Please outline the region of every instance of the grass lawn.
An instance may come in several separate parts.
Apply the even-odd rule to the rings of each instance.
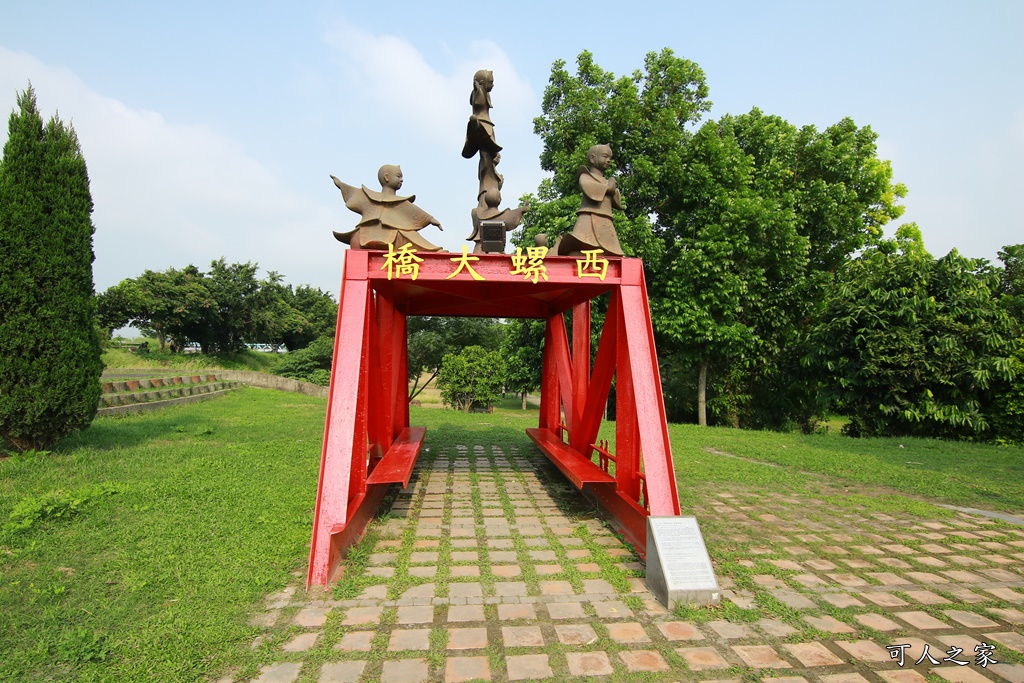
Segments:
[[[272,372],[284,354],[267,353],[248,350],[238,353],[214,355],[171,353],[167,351],[154,350],[145,354],[138,354],[122,349],[104,349],[102,359],[108,372],[114,372],[124,369],[154,369],[175,372],[187,370],[210,370],[221,369],[245,371]]]
[[[326,401],[319,398],[247,387],[215,401],[122,418],[100,418],[83,435],[66,440],[52,454],[0,459],[0,680],[195,681],[219,676],[229,664],[253,672],[261,654],[249,647],[259,630],[248,623],[261,598],[287,584],[293,572],[305,572]],[[921,504],[896,494],[904,493],[943,502],[1024,513],[1024,449],[919,440],[866,440],[674,426],[670,429],[684,510],[690,493],[710,481],[774,491],[799,490],[828,475],[833,490],[879,509],[911,510]],[[521,412],[512,399],[492,414],[467,414],[433,408],[412,408],[412,423],[428,426],[427,449],[474,440],[530,448],[523,428],[536,424],[537,408]],[[888,488],[890,495],[877,496],[876,484]],[[604,425],[610,437],[615,425]]]

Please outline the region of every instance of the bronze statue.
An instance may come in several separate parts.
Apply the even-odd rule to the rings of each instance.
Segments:
[[[615,178],[606,178],[604,174],[612,159],[611,146],[598,144],[590,148],[586,157],[591,167],[580,166],[578,171],[580,188],[583,196],[576,223],[571,233],[562,236],[557,245],[557,254],[562,255],[578,255],[585,250],[601,249],[608,255],[622,256],[623,252],[617,237],[612,218],[612,209],[622,209],[621,198]]]
[[[504,252],[505,240],[504,233],[510,232],[518,227],[524,214],[529,211],[529,205],[524,205],[514,209],[499,210],[501,199],[500,190],[503,184],[503,176],[496,172],[495,166],[500,162],[500,153],[494,155],[493,175],[480,178],[480,190],[478,198],[478,206],[471,211],[473,232],[466,240],[475,242],[474,254],[492,250]],[[494,234],[485,235],[484,223],[502,231],[500,239]],[[500,229],[496,224],[501,223]]]
[[[474,253],[489,252],[503,252],[505,247],[505,233],[516,229],[529,208],[528,204],[514,209],[500,210],[501,196],[500,191],[503,184],[503,177],[497,170],[502,148],[495,142],[494,125],[490,118],[491,101],[490,93],[493,88],[493,72],[479,69],[474,76],[473,90],[470,97],[472,112],[467,127],[466,140],[461,154],[468,159],[479,153],[478,175],[479,183],[477,207],[472,210],[473,234],[467,239],[475,242]]]
[[[334,231],[335,238],[349,245],[353,249],[387,249],[389,244],[393,244],[396,250],[409,243],[418,251],[442,251],[441,247],[431,244],[416,232],[429,225],[434,225],[441,229],[440,223],[429,214],[414,205],[415,195],[406,197],[398,196],[396,192],[403,185],[403,173],[398,165],[383,165],[378,172],[378,179],[382,187],[380,192],[373,191],[364,186],[358,188],[345,184],[331,174],[332,179],[341,192],[347,208],[361,215],[361,219],[354,230],[342,233]]]

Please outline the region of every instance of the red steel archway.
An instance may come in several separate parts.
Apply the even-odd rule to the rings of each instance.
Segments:
[[[617,521],[625,535],[643,555],[646,548],[646,516],[678,516],[680,512],[642,265],[639,259],[600,256],[532,258],[495,254],[418,253],[347,250],[345,260],[307,580],[307,584],[327,584],[345,549],[362,536],[390,484],[407,485],[425,435],[424,427],[410,427],[407,394],[407,315],[541,318],[546,320],[539,426],[526,431],[538,448],[580,489],[592,495]],[[590,359],[590,300],[607,292],[611,294],[594,364]],[[605,443],[596,442],[613,376],[617,377],[614,454]],[[572,309],[574,335],[570,344],[562,313]]]

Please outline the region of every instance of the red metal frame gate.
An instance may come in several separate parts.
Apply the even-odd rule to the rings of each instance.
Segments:
[[[540,318],[546,320],[539,426],[526,431],[535,444],[579,488],[591,494],[614,519],[642,555],[646,548],[646,515],[677,516],[680,512],[642,265],[638,258],[546,257],[541,272],[526,280],[514,258],[503,254],[417,253],[400,267],[394,253],[350,249],[346,253],[307,580],[307,584],[327,584],[345,549],[362,536],[390,484],[407,484],[425,435],[425,428],[409,426],[406,316],[415,315]],[[595,361],[590,358],[590,300],[605,293],[611,294]],[[617,377],[614,452],[597,438],[613,376]],[[562,313],[571,309],[573,326],[571,346]]]

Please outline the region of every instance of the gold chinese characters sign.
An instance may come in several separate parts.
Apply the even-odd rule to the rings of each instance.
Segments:
[[[509,275],[520,275],[525,279],[535,284],[549,279],[545,259],[549,253],[548,247],[538,246],[517,249],[509,258]],[[420,265],[423,261],[411,244],[406,244],[397,249],[390,243],[381,269],[386,271],[388,280],[405,278],[415,281],[419,276]],[[581,251],[582,256],[575,259],[577,277],[581,279],[586,278],[595,278],[603,282],[608,274],[609,261],[603,257],[603,249]],[[462,254],[449,259],[452,263],[452,272],[444,279],[452,279],[464,271],[475,281],[485,281],[486,277],[475,270],[473,264],[480,261],[480,257],[468,253],[467,247],[463,245]]]

